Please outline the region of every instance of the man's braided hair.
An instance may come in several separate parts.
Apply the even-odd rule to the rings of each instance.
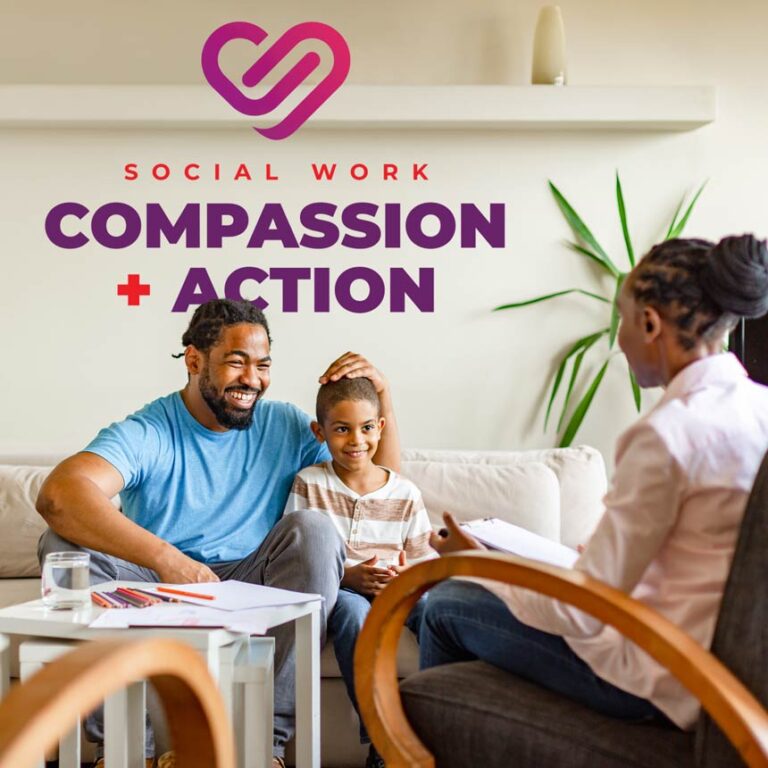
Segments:
[[[699,342],[716,340],[732,330],[740,318],[752,318],[764,315],[768,310],[768,252],[765,242],[748,235],[726,237],[716,244],[702,239],[673,239],[654,246],[631,273],[629,288],[637,303],[651,306],[678,328],[678,341],[684,349],[690,350]]]
[[[247,301],[234,301],[226,299],[215,299],[199,306],[194,313],[187,329],[182,337],[182,345],[186,347],[192,345],[201,351],[206,352],[218,342],[223,328],[242,323],[260,325],[265,329],[270,346],[272,342],[267,321],[262,311]],[[173,357],[180,357],[184,355],[180,354]]]

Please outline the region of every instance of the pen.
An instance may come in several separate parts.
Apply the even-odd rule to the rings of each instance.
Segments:
[[[215,600],[215,596],[185,591],[166,587],[155,587],[156,591],[171,594],[194,598],[209,600]]]
[[[449,534],[448,528],[444,527],[439,529],[437,535],[442,538],[448,538]],[[460,523],[458,527],[472,527],[467,523]],[[485,521],[492,521],[492,518],[486,518]]]

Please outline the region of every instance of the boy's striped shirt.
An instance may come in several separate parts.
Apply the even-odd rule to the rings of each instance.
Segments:
[[[327,515],[346,544],[346,565],[354,565],[374,557],[396,565],[400,550],[404,551],[409,564],[436,555],[427,542],[432,530],[420,492],[413,483],[391,470],[384,468],[390,474],[385,486],[362,496],[343,484],[334,471],[330,461],[308,467],[300,471],[295,479],[285,509],[285,514],[301,510],[315,510]]]

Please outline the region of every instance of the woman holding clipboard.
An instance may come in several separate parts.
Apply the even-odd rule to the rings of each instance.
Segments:
[[[621,321],[618,341],[640,386],[665,388],[661,401],[623,434],[617,443],[615,475],[605,501],[605,513],[573,567],[626,593],[664,615],[704,647],[710,647],[723,592],[750,488],[768,446],[768,389],[751,381],[735,356],[721,350],[738,319],[758,317],[768,312],[768,252],[764,241],[745,235],[725,238],[716,244],[699,239],[671,240],[654,247],[627,276],[618,299]],[[699,703],[663,668],[614,629],[572,607],[516,587],[489,582],[481,584],[453,580],[434,587],[427,602],[420,638],[422,668],[478,658],[571,698],[603,714],[624,719],[669,721],[681,729],[690,729],[698,718]],[[483,547],[446,515],[447,537],[433,535],[432,545],[440,554]]]

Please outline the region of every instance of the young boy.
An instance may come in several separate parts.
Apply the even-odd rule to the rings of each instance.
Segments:
[[[285,510],[286,514],[297,510],[312,509],[328,515],[346,544],[347,558],[337,602],[328,620],[328,629],[333,639],[335,654],[352,703],[357,708],[354,686],[353,660],[355,644],[373,599],[385,586],[411,563],[436,555],[428,544],[431,526],[419,491],[412,483],[391,470],[377,465],[373,461],[385,422],[381,416],[378,396],[369,378],[356,378],[330,382],[320,387],[316,405],[317,421],[311,424],[318,441],[327,443],[333,460],[305,468],[296,476]],[[382,768],[384,762],[371,744],[365,768]],[[419,600],[406,625],[417,634],[422,605]],[[360,726],[361,743],[370,743],[362,720]]]

